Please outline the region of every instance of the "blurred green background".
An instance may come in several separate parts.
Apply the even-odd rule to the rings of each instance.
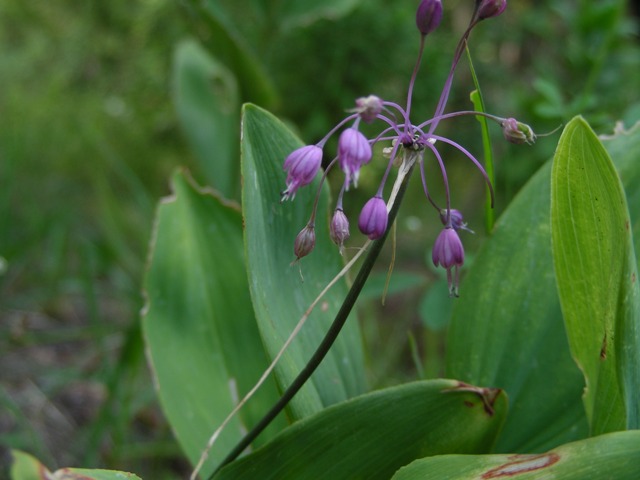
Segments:
[[[402,104],[419,42],[413,19],[417,1],[335,0],[326,8],[295,9],[306,2],[253,0],[239,1],[138,0],[29,2],[2,0],[0,10],[0,444],[32,452],[51,468],[59,466],[105,467],[132,471],[150,479],[184,476],[188,469],[157,404],[137,320],[144,303],[141,286],[156,201],[168,193],[168,177],[175,167],[185,164],[202,184],[211,184],[237,198],[239,178],[221,186],[211,165],[220,156],[237,157],[238,126],[235,120],[241,101],[254,101],[289,122],[308,144],[319,140],[352,106],[355,98],[373,93]],[[503,16],[480,25],[471,35],[470,47],[489,113],[516,117],[544,134],[581,112],[599,133],[610,133],[617,120],[629,127],[640,119],[640,45],[636,3],[621,0],[512,1]],[[381,278],[374,278],[363,311],[366,341],[371,351],[370,368],[374,385],[389,384],[421,375],[437,376],[449,303],[440,276],[429,265],[430,246],[440,226],[415,180],[399,220],[396,292],[380,309]],[[443,25],[429,38],[414,97],[413,119],[427,118],[434,108],[451,61],[452,51],[472,12],[473,0],[445,0]],[[216,75],[204,88],[229,94],[223,124],[211,136],[193,135],[199,116],[185,104],[179,52],[189,47],[202,54]],[[492,127],[497,178],[498,214],[537,168],[552,155],[559,133],[539,140],[534,148],[503,143],[499,129]],[[442,150],[452,158],[450,171],[455,207],[464,211],[477,236],[463,238],[470,257],[484,238],[481,203],[484,193],[481,177],[456,152]],[[363,171],[359,190],[346,196],[346,211],[353,219],[378,182],[385,165],[380,162]],[[439,131],[480,154],[480,132],[474,119],[443,123]],[[448,110],[470,108],[471,77],[464,58],[458,70]],[[414,342],[425,343],[428,359],[411,360]],[[383,276],[392,253],[389,249],[380,263]],[[436,196],[443,192],[436,179],[431,186]],[[435,321],[423,310],[443,312]]]

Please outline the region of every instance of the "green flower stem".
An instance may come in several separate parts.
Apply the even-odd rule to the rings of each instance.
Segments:
[[[241,440],[207,479],[211,480],[219,470],[237,458],[258,436],[285,407],[308,380],[320,364],[332,346],[345,323],[361,292],[383,247],[390,230],[388,227],[383,236],[372,243],[371,248],[364,261],[342,305],[324,338],[305,367],[278,400],[264,416]],[[412,165],[401,183],[395,200],[389,213],[389,226],[393,225],[413,170]]]

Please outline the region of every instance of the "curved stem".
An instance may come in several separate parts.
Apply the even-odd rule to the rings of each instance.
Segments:
[[[320,364],[337,338],[357,300],[368,277],[383,247],[389,231],[388,228],[382,237],[372,243],[371,248],[360,269],[342,305],[324,338],[305,367],[294,380],[281,397],[253,428],[233,449],[210,476],[208,480],[212,479],[219,470],[237,458],[275,418],[308,380]],[[392,225],[396,217],[410,178],[410,170],[401,183],[398,194],[389,214],[389,225]]]

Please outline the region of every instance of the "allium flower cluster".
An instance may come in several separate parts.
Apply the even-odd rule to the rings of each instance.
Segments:
[[[458,295],[459,268],[464,264],[464,250],[458,232],[468,229],[460,211],[451,208],[451,197],[444,160],[436,147],[437,143],[451,145],[468,158],[484,178],[493,197],[492,185],[481,163],[465,148],[454,141],[436,134],[437,125],[442,121],[465,115],[482,115],[500,124],[506,139],[513,143],[532,143],[536,137],[530,127],[512,118],[503,118],[481,112],[469,111],[444,113],[456,68],[465,49],[472,29],[482,21],[499,15],[506,9],[506,0],[477,0],[473,15],[455,50],[451,67],[433,116],[415,124],[411,119],[412,94],[425,46],[425,39],[436,30],[441,21],[443,13],[441,0],[422,0],[418,5],[415,21],[421,38],[415,67],[409,82],[405,106],[371,95],[356,99],[354,108],[319,143],[294,150],[284,161],[284,169],[287,173],[286,188],[282,193],[282,199],[293,199],[298,189],[312,182],[320,170],[325,143],[333,135],[340,131],[336,155],[328,164],[322,182],[326,177],[326,172],[337,166],[343,172],[344,178],[330,225],[330,237],[342,250],[344,243],[350,236],[348,219],[343,211],[343,196],[351,188],[357,188],[361,169],[372,161],[373,153],[372,147],[380,142],[388,142],[385,172],[375,193],[363,206],[357,222],[359,230],[371,240],[379,239],[385,235],[389,222],[388,213],[389,209],[384,199],[384,189],[390,172],[397,159],[405,159],[411,156],[419,165],[425,196],[445,226],[436,240],[432,254],[433,263],[446,269],[451,296]],[[434,159],[440,171],[445,193],[444,209],[429,194],[424,165],[429,158]],[[315,245],[314,225],[316,210],[314,206],[309,222],[296,238],[294,248],[297,260],[309,254]],[[360,122],[382,124],[379,134],[368,139],[359,129]]]

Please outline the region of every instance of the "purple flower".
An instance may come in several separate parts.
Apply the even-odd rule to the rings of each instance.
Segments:
[[[461,212],[455,209],[449,209],[449,222],[447,222],[447,209],[442,209],[440,212],[440,219],[443,225],[447,227],[447,223],[456,231],[465,230],[471,233],[475,233],[467,227],[467,223],[463,221],[463,216]]]
[[[297,189],[312,182],[321,166],[323,153],[321,148],[316,145],[309,145],[294,150],[285,160],[283,168],[287,173],[286,186],[286,190],[282,192],[282,201],[289,198],[294,199]]]
[[[458,268],[462,266],[464,262],[464,249],[461,241],[456,231],[451,227],[446,227],[439,235],[436,239],[432,253],[432,261],[436,267],[441,266],[446,269],[450,293],[451,296],[458,296],[459,273]],[[455,269],[455,278],[452,280],[452,269]]]
[[[346,216],[341,208],[336,208],[330,226],[330,236],[334,243],[339,246],[341,251],[342,251],[344,243],[350,236],[349,229],[349,222]]]
[[[295,259],[298,260],[307,255],[314,249],[315,245],[315,229],[313,223],[308,223],[305,228],[300,231],[295,240],[294,247],[294,252],[297,258]]]
[[[379,238],[386,232],[388,219],[388,215],[385,201],[379,196],[375,196],[368,201],[363,208],[360,214],[358,224],[360,230],[363,234],[367,235],[369,239],[374,240]]]
[[[438,27],[442,18],[442,4],[440,0],[422,0],[416,12],[416,25],[421,34],[426,36]]]
[[[372,157],[372,150],[368,140],[363,134],[354,128],[348,128],[342,132],[339,139],[338,148],[338,156],[340,167],[345,172],[347,188],[351,182],[357,187],[357,182],[361,166],[369,162]]]
[[[531,144],[535,143],[536,136],[530,126],[523,123],[519,122],[514,118],[506,118],[501,124],[503,130],[503,134],[506,140],[515,144],[522,144],[524,143]]]
[[[507,0],[482,0],[479,5],[477,11],[478,19],[481,20],[497,16],[501,14],[506,8],[507,4]]]

